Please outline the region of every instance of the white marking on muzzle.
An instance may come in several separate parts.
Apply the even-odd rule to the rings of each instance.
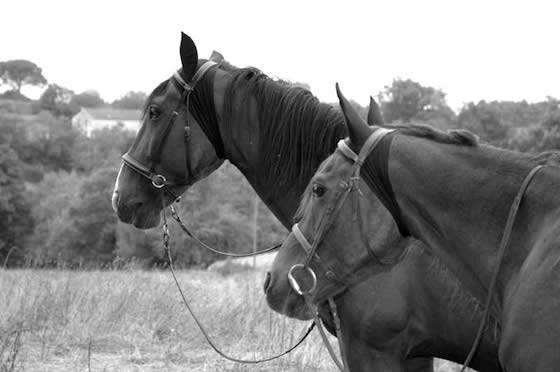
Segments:
[[[114,212],[116,213],[117,211],[117,207],[119,195],[118,186],[119,188],[119,182],[122,170],[123,170],[124,164],[121,164],[115,183],[115,184],[111,199],[111,204]]]

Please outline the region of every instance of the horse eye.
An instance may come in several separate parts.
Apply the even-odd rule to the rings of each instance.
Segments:
[[[150,106],[149,107],[149,118],[152,120],[154,120],[158,118],[161,112],[157,106],[152,105]]]
[[[312,187],[312,191],[314,196],[319,197],[323,196],[326,191],[326,188],[323,186],[318,184],[314,184]]]

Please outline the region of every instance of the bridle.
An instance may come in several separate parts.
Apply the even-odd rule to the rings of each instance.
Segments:
[[[307,254],[304,264],[299,263],[292,266],[288,273],[288,280],[294,291],[303,297],[313,316],[316,324],[331,356],[341,371],[346,371],[348,368],[344,349],[340,337],[340,322],[334,296],[346,290],[349,285],[353,284],[344,281],[343,277],[324,264],[316,251],[319,244],[323,239],[325,234],[333,224],[335,218],[349,195],[354,191],[355,197],[359,198],[359,190],[360,170],[366,158],[383,138],[395,130],[374,126],[374,130],[362,147],[358,155],[347,144],[348,139],[339,141],[336,149],[353,163],[351,171],[348,177],[342,180],[331,203],[321,217],[317,230],[314,235],[313,241],[311,244],[301,231],[297,223],[292,228],[292,232],[297,241]],[[326,280],[344,284],[335,286],[336,290],[323,296],[328,302],[334,322],[336,335],[339,340],[340,353],[342,357],[342,363],[338,360],[321,326],[316,303],[322,300],[316,296],[317,284],[317,275],[309,265],[314,259],[318,265],[324,267]],[[294,276],[295,270],[303,270],[309,275],[312,284],[306,290],[300,285]]]
[[[212,67],[217,66],[217,62],[207,61],[195,73],[190,83],[186,82],[181,75],[180,70],[175,72],[170,79],[170,81],[179,85],[183,90],[180,101],[172,112],[171,117],[164,127],[162,135],[157,146],[155,146],[154,154],[150,156],[150,165],[146,165],[133,157],[129,151],[122,156],[122,160],[125,165],[150,181],[153,187],[170,195],[173,201],[180,199],[173,191],[170,187],[177,186],[189,186],[193,184],[197,181],[192,175],[188,153],[188,143],[190,131],[189,118],[187,114],[184,127],[185,141],[185,149],[184,149],[186,169],[183,179],[176,181],[170,181],[171,177],[167,177],[155,171],[166,139],[174,123],[183,104],[190,110],[190,98],[197,84]],[[279,248],[282,244],[276,244],[270,247],[256,252],[246,253],[231,253],[218,250],[209,246],[198,238],[195,234],[190,231],[181,219],[172,203],[170,206],[172,218],[178,223],[183,231],[201,247],[221,255],[232,257],[245,257],[252,256],[269,252]],[[204,123],[200,122],[201,127],[209,140],[213,145],[217,155],[221,157],[225,156],[222,139],[216,139],[211,134],[210,129],[206,127]],[[163,210],[165,211],[165,203],[163,203]]]
[[[194,180],[190,180],[191,172],[187,146],[190,132],[190,127],[187,115],[184,128],[185,138],[185,162],[186,166],[184,178],[173,182],[161,173],[156,172],[156,165],[158,164],[165,141],[178,115],[178,113],[182,105],[186,106],[188,111],[190,107],[190,97],[196,85],[211,67],[218,65],[212,61],[206,61],[196,72],[190,84],[184,80],[181,75],[180,71],[176,71],[170,79],[170,82],[175,82],[183,89],[180,100],[175,108],[172,112],[171,117],[164,127],[163,132],[158,144],[155,148],[154,152],[150,157],[150,165],[146,165],[132,156],[129,151],[122,156],[123,163],[137,173],[150,180],[152,185],[157,189],[166,187],[168,192],[173,193],[167,188],[170,186],[188,186],[194,183]]]
[[[171,181],[161,173],[156,172],[156,167],[165,141],[177,117],[183,102],[189,110],[190,97],[196,85],[208,70],[217,64],[212,61],[208,61],[197,70],[190,84],[183,79],[179,71],[175,72],[170,80],[180,85],[183,89],[180,101],[173,111],[170,119],[165,125],[163,134],[155,148],[154,154],[150,157],[151,161],[149,167],[136,159],[128,152],[122,156],[123,164],[149,180],[155,189],[168,193],[175,200],[179,199],[169,187],[175,186],[188,186],[194,183],[196,179],[189,179],[190,174],[190,164],[188,154],[188,141],[190,130],[188,115],[184,126],[185,136],[185,160],[186,168],[183,180]],[[284,351],[270,357],[256,360],[241,359],[232,357],[221,351],[211,339],[208,333],[193,311],[176,277],[169,245],[170,237],[165,210],[166,206],[162,196],[163,222],[163,244],[172,276],[185,306],[208,343],[214,351],[224,358],[235,362],[247,364],[256,364],[275,360],[289,353],[301,345],[314,328],[315,322],[310,325],[297,342]],[[282,244],[277,244],[265,249],[256,252],[239,254],[220,251],[209,246],[196,237],[186,226],[182,221],[172,203],[170,206],[172,218],[177,221],[183,231],[200,246],[218,254],[233,257],[242,257],[253,256],[269,252],[279,248]],[[220,147],[213,140],[207,129],[202,128],[213,145],[219,157],[224,155],[223,142]]]

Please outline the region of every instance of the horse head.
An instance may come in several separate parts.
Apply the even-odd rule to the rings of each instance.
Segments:
[[[207,132],[218,132],[214,104],[205,104],[205,94],[213,101],[211,88],[201,89],[205,86],[213,86],[208,72],[215,63],[199,60],[196,47],[191,38],[182,33],[180,52],[182,68],[170,78],[156,87],[147,100],[140,129],[130,149],[123,157],[124,162],[116,179],[112,202],[113,208],[121,221],[132,224],[139,228],[152,228],[159,224],[163,207],[171,203],[194,183],[207,175],[220,166],[223,161],[223,155],[216,143],[216,137]]]
[[[341,293],[357,282],[376,272],[386,270],[397,262],[405,247],[397,231],[397,226],[391,218],[387,218],[388,212],[365,182],[355,176],[355,167],[341,151],[337,151],[323,162],[311,180],[304,193],[295,219],[297,223],[279,251],[265,282],[265,291],[269,305],[274,310],[289,316],[307,320],[311,315],[302,296],[297,291],[306,292],[317,305],[328,297]],[[348,116],[349,107],[340,102],[347,121],[356,119]],[[380,119],[370,119],[379,123]],[[386,239],[389,235],[395,239]]]

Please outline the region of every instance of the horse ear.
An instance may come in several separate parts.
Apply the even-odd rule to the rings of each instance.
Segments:
[[[225,60],[222,54],[214,50],[211,55],[209,59],[209,60],[214,62],[219,63],[223,62]]]
[[[183,78],[188,82],[190,82],[194,75],[196,71],[198,62],[198,56],[196,47],[194,41],[187,35],[181,32],[180,56],[182,64]]]
[[[370,101],[368,113],[367,120],[368,125],[372,126],[377,125],[382,125],[384,124],[380,109],[377,103],[371,95],[370,97]]]
[[[361,147],[362,144],[366,141],[370,134],[371,130],[367,123],[362,119],[354,108],[348,100],[344,96],[340,90],[338,83],[336,83],[336,87],[337,95],[339,99],[339,103],[345,118],[351,143],[357,147]]]

